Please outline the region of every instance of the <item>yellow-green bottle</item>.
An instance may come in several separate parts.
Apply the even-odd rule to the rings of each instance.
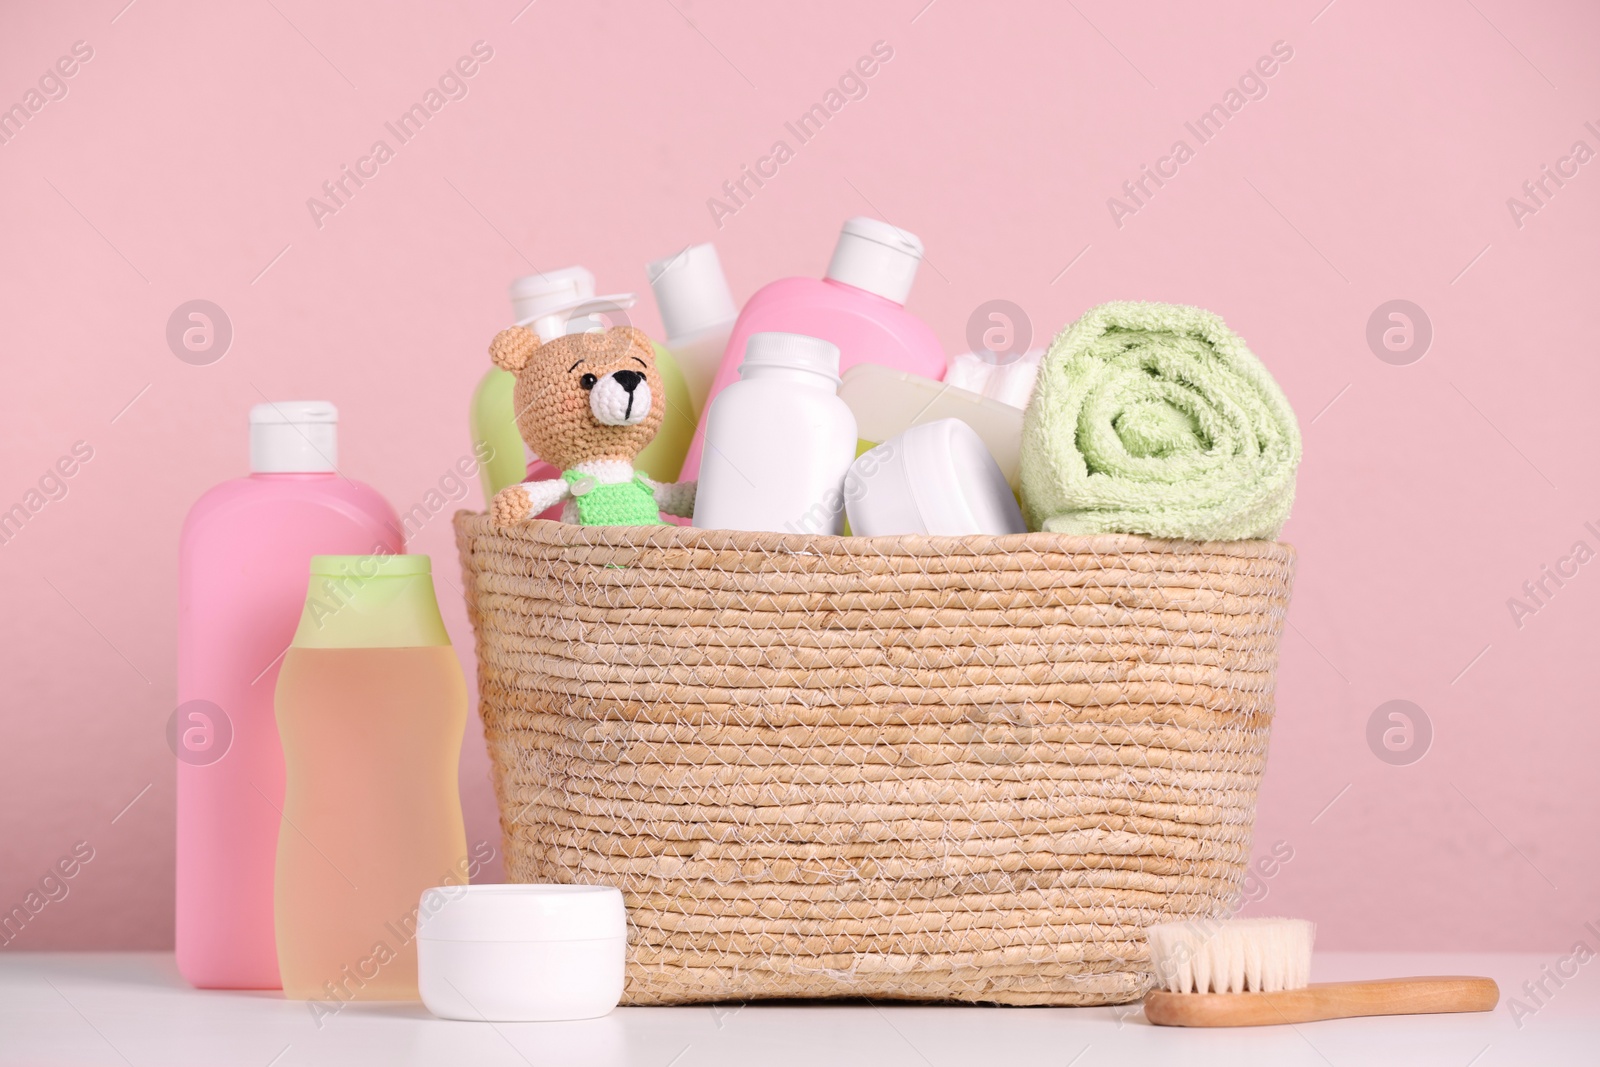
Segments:
[[[480,474],[486,505],[504,487],[524,481],[528,464],[525,447],[516,424],[513,396],[516,376],[497,367],[491,367],[474,391],[470,411],[471,431],[475,454],[484,458],[480,464]]]

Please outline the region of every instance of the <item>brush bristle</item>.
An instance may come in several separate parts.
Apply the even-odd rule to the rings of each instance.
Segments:
[[[1205,993],[1272,992],[1303,988],[1308,984],[1315,927],[1310,921],[1281,918],[1179,921],[1157,924],[1146,929],[1156,986],[1174,993]]]

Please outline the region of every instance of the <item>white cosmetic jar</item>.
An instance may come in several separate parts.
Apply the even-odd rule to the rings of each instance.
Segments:
[[[852,534],[863,536],[918,534],[939,536],[1002,535],[1027,532],[1026,524],[1006,478],[978,433],[961,420],[949,418],[916,425],[857,457],[844,482],[845,506]]]
[[[621,893],[613,887],[551,884],[486,884],[436,887],[423,892],[417,930],[419,991],[424,1004],[435,1016],[457,1020],[503,1022],[580,1020],[603,1016],[617,1006],[622,995],[626,949],[626,914]]]

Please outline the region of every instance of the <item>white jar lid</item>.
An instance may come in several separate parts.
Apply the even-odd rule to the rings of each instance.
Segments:
[[[811,372],[829,378],[837,386],[840,380],[840,352],[837,346],[823,339],[801,334],[780,332],[755,333],[747,339],[741,371],[746,367],[778,367]]]
[[[606,886],[550,884],[485,884],[442,886],[426,890],[421,897],[416,938],[421,940],[475,942],[556,942],[625,939],[626,935],[626,913],[620,890]]]
[[[852,533],[864,536],[923,534],[938,536],[997,535],[1027,532],[1020,508],[999,466],[975,430],[959,419],[942,419],[914,426],[858,458],[847,476],[844,493]]]
[[[882,221],[867,217],[856,217],[847,221],[843,226],[826,273],[827,278],[873,293],[897,304],[905,304],[923,254],[923,244],[916,235]]]
[[[329,401],[277,401],[254,405],[250,411],[250,469],[256,473],[321,473],[336,471],[338,409]]]

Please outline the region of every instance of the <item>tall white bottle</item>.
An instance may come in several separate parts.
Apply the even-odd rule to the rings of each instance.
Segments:
[[[687,386],[696,419],[703,410],[709,390],[722,359],[738,313],[714,246],[708,243],[687,247],[675,255],[651,262],[646,269],[666,333],[665,345],[677,363]]]
[[[857,438],[856,421],[848,405],[838,396],[840,350],[830,342],[799,334],[770,332],[750,336],[739,371],[740,379],[717,394],[708,413],[693,525],[703,528],[790,533],[841,534],[844,517],[843,481],[855,457]]]

